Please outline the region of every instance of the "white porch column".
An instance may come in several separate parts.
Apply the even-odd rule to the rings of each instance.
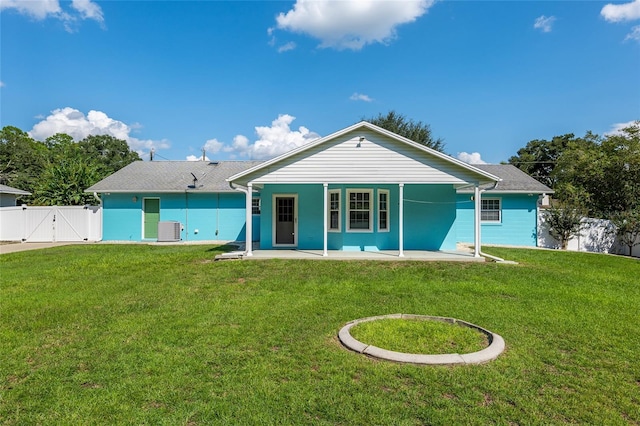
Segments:
[[[253,192],[252,183],[247,183],[246,204],[246,224],[245,228],[246,240],[246,256],[250,257],[253,255],[252,250],[252,194]]]
[[[404,190],[404,184],[400,182],[399,187],[399,257],[404,257],[403,247],[404,241],[403,234],[404,232],[403,225],[404,227],[403,220]]]
[[[328,183],[323,183],[323,196],[324,198],[323,207],[323,256],[328,256]]]
[[[479,185],[475,185],[474,192],[474,257],[480,257],[481,241],[481,194],[480,190]]]

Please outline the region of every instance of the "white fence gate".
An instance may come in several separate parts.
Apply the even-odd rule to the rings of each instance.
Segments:
[[[102,237],[102,208],[98,206],[21,206],[0,208],[0,241],[41,242],[99,241]]]

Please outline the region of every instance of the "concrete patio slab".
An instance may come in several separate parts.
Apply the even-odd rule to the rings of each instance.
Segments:
[[[323,250],[295,250],[254,250],[252,256],[243,256],[243,259],[249,259],[253,260],[264,259],[297,259],[320,260],[369,260],[392,261],[427,261],[468,262],[485,262],[485,257],[475,258],[472,253],[457,251],[404,251],[404,256],[399,258],[399,251],[328,251],[328,256],[323,256]]]

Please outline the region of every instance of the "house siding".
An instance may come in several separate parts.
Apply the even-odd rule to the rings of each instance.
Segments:
[[[399,246],[399,219],[398,215],[399,185],[330,184],[328,190],[340,189],[341,197],[341,227],[340,231],[329,231],[328,237],[328,250],[397,250]],[[455,233],[453,227],[456,217],[456,195],[453,185],[404,185],[404,248],[408,250],[454,250],[456,245]],[[298,205],[298,222],[297,249],[323,249],[324,218],[323,205],[323,186],[319,184],[275,184],[265,186],[261,192],[262,210],[260,229],[260,249],[273,249],[273,194],[296,194]],[[373,189],[373,204],[372,231],[347,232],[347,193],[348,189]],[[378,231],[378,219],[377,196],[379,190],[388,190],[389,231]]]
[[[10,194],[0,193],[0,207],[7,207],[16,206],[17,204],[17,196],[14,194]]]
[[[356,184],[379,183],[439,183],[462,184],[478,181],[479,176],[454,164],[449,161],[416,147],[366,129],[360,129],[341,136],[332,141],[308,149],[249,175],[242,179],[256,184],[297,183],[328,183],[341,184],[346,182]],[[361,136],[366,139],[360,141]]]
[[[177,221],[182,224],[181,239],[185,241],[241,241],[245,239],[245,195],[240,192],[236,193],[177,193],[103,194],[103,241],[143,241],[142,234],[142,210],[144,198],[160,198],[160,221]],[[257,241],[259,234],[259,216],[255,216],[253,223],[253,239]]]
[[[481,223],[481,243],[486,244],[493,244],[534,247],[537,245],[537,204],[538,198],[537,194],[532,195],[524,194],[506,194],[486,192],[481,195],[483,199],[497,198],[501,200],[501,221],[497,223]],[[457,218],[455,226],[458,242],[473,243],[474,229],[474,204],[471,199],[472,194],[465,193],[457,195]]]

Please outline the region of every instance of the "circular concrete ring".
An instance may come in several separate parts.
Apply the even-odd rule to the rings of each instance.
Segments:
[[[364,318],[349,322],[339,331],[338,336],[342,344],[349,349],[375,358],[404,363],[435,365],[464,364],[478,364],[488,362],[498,357],[505,350],[505,343],[502,337],[474,324],[453,318],[432,316],[405,314],[392,314],[387,315]],[[404,353],[386,350],[375,346],[362,343],[351,336],[350,329],[357,324],[382,319],[408,319],[437,321],[461,325],[475,329],[486,335],[489,341],[489,346],[483,350],[466,354],[440,354],[436,355]]]

